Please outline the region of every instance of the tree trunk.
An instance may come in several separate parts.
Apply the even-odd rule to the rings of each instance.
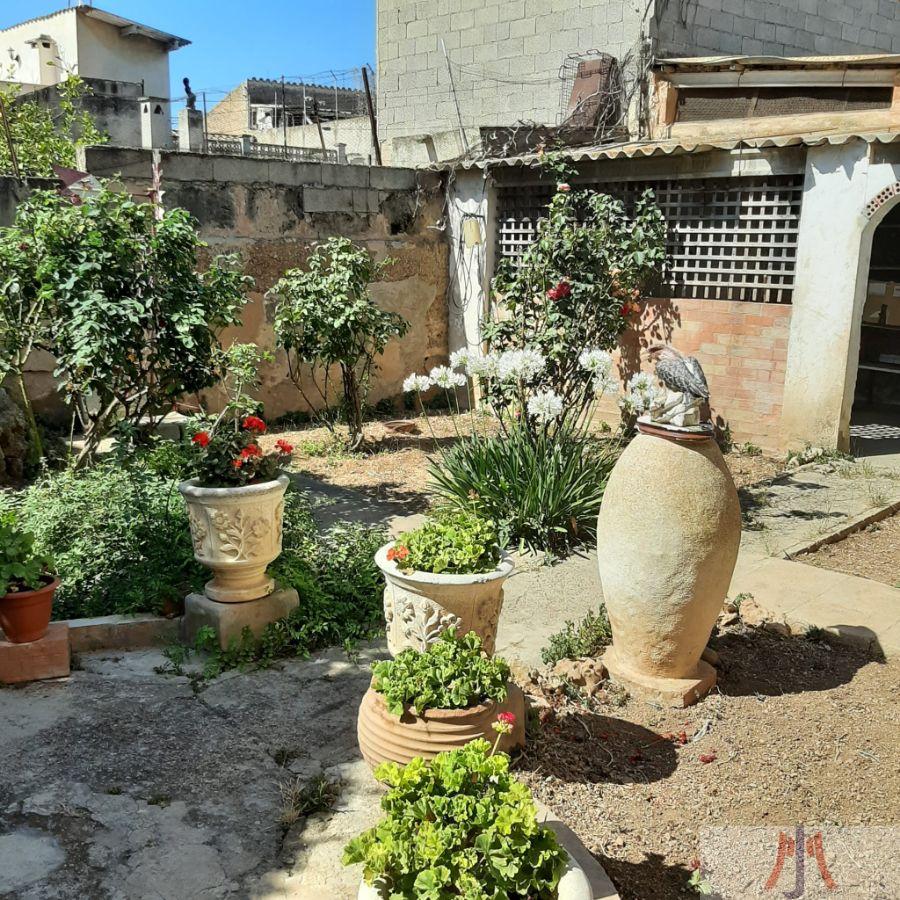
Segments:
[[[349,430],[349,439],[350,449],[354,451],[358,449],[363,442],[363,431],[361,405],[358,382],[355,370],[351,367],[342,367],[345,412]]]
[[[29,467],[38,467],[44,455],[42,441],[32,405],[25,384],[24,372],[20,370],[15,377],[20,393],[26,420],[26,426],[28,433],[28,447],[25,464]]]

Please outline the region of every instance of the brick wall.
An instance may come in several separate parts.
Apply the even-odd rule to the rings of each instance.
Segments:
[[[650,31],[656,39],[660,55],[723,53],[754,55],[828,55],[900,50],[900,4],[895,0],[694,0],[690,4],[670,3],[664,5]]]
[[[640,351],[653,341],[666,341],[683,353],[699,358],[709,381],[713,419],[720,427],[729,426],[734,441],[741,443],[749,441],[768,451],[781,451],[780,425],[791,311],[791,305],[712,300],[658,299],[646,301],[639,327],[627,332],[617,357],[620,371],[626,379],[640,368]],[[615,401],[605,398],[598,413],[604,418],[617,419]]]

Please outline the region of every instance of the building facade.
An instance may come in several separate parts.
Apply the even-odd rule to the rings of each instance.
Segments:
[[[480,145],[484,131],[521,122],[557,126],[571,109],[573,69],[599,52],[614,56],[623,75],[625,100],[622,118],[630,111],[633,125],[641,100],[641,77],[652,57],[728,54],[791,56],[900,51],[900,4],[889,0],[654,0],[639,4],[617,0],[378,0],[378,124],[386,160],[405,163],[431,162],[460,156]]]

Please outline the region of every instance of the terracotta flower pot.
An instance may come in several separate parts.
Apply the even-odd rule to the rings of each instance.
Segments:
[[[274,580],[266,576],[266,567],[280,555],[282,547],[283,498],[289,482],[288,476],[281,474],[276,480],[242,486],[220,488],[200,486],[195,478],[178,485],[187,505],[195,558],[213,571],[214,577],[205,587],[205,593],[211,599],[222,602],[243,602],[266,596],[274,590]]]
[[[497,736],[492,726],[500,712],[512,712],[516,717],[516,723],[511,734],[501,736],[499,748],[507,752],[525,743],[525,721],[524,696],[518,687],[510,683],[507,699],[502,703],[490,702],[466,709],[429,709],[421,717],[408,712],[399,717],[390,713],[381,694],[370,687],[362,699],[358,715],[358,743],[363,756],[372,768],[387,760],[404,764],[419,756],[429,761],[440,752],[458,748],[477,738],[484,738],[493,744]]]
[[[556,900],[593,900],[594,894],[586,874],[576,861],[570,856],[557,888]],[[357,896],[357,900],[385,900],[389,893],[380,891],[375,887],[371,886],[362,881]]]
[[[387,560],[387,552],[393,545],[392,541],[377,552],[375,560],[385,577],[384,607],[389,652],[394,655],[407,648],[423,651],[446,629],[454,627],[460,635],[473,631],[482,638],[484,650],[493,655],[495,645],[497,625],[502,607],[504,582],[513,573],[514,565],[508,554],[504,553],[496,569],[491,572],[471,575],[437,574],[416,571],[402,572],[396,562]]]
[[[715,670],[700,659],[723,602],[736,563],[741,531],[740,507],[733,480],[715,441],[638,434],[625,450],[610,475],[599,515],[597,537],[599,573],[614,640],[603,659],[613,677],[641,694],[652,694],[682,706],[693,701],[715,683]]]
[[[53,597],[60,583],[59,578],[54,578],[51,582],[35,590],[10,593],[0,599],[0,624],[7,639],[12,643],[27,643],[39,640],[45,635],[48,629],[52,612]]]

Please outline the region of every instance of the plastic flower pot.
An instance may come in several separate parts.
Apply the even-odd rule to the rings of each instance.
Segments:
[[[416,571],[402,571],[396,561],[388,560],[387,553],[395,542],[389,542],[376,553],[375,561],[385,577],[384,607],[389,652],[395,656],[404,649],[412,648],[421,652],[451,626],[461,635],[473,630],[482,640],[485,652],[494,653],[497,625],[502,608],[504,583],[514,570],[514,562],[504,551],[497,567],[490,572],[478,574],[438,574]]]
[[[47,632],[51,618],[53,598],[60,583],[58,577],[36,590],[22,591],[7,594],[0,599],[0,624],[7,639],[12,643],[30,643],[41,639]]]
[[[281,554],[284,495],[289,483],[288,477],[283,474],[271,481],[233,487],[202,487],[195,478],[181,483],[179,487],[187,505],[195,558],[213,571],[214,578],[205,585],[205,593],[210,599],[222,602],[245,602],[266,596],[274,590],[274,580],[266,576],[266,568]]]
[[[512,733],[501,735],[498,748],[506,752],[525,744],[525,719],[524,696],[518,687],[510,683],[506,700],[501,703],[493,701],[463,709],[428,709],[421,716],[408,711],[399,717],[389,712],[383,696],[370,687],[364,696],[359,709],[357,727],[358,743],[363,757],[373,769],[382,762],[390,761],[405,765],[417,756],[429,760],[441,752],[459,748],[478,738],[483,738],[493,744],[497,736],[492,727],[500,713],[511,712],[517,717]]]

